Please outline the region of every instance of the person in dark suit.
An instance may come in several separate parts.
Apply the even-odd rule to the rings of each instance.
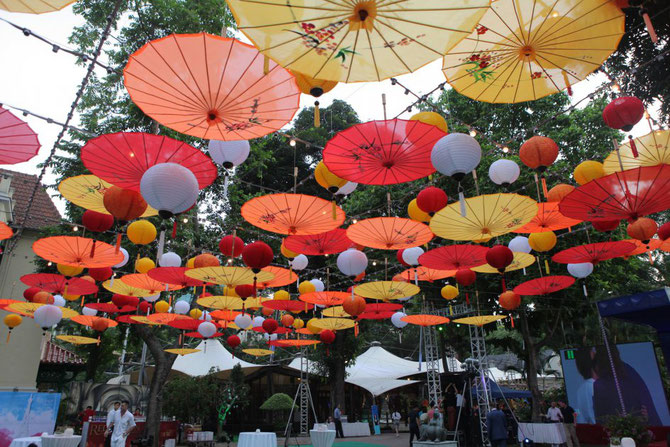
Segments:
[[[487,422],[487,427],[489,439],[492,447],[507,447],[507,419],[502,409],[504,405],[499,403],[496,408],[488,413],[486,418]]]

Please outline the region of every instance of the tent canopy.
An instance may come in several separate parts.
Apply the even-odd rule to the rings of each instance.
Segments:
[[[209,374],[213,370],[221,372],[232,370],[237,363],[244,369],[251,368],[258,368],[264,366],[247,362],[233,356],[219,341],[215,339],[205,341],[201,341],[196,348],[201,351],[183,356],[178,356],[175,361],[172,369],[190,376],[201,376]]]

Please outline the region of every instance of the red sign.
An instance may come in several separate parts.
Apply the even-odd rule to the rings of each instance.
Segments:
[[[106,426],[105,422],[89,422],[88,430],[85,447],[104,447],[105,443],[105,439],[104,435]],[[162,421],[160,424],[160,444],[162,447],[167,439],[177,439],[179,425],[179,421]],[[144,421],[136,423],[136,427],[128,437],[126,443],[126,447],[130,447],[130,442],[136,438],[141,437],[144,431],[145,423]]]

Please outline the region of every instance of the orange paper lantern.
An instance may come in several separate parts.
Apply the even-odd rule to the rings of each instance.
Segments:
[[[103,202],[105,209],[119,221],[128,221],[133,220],[141,216],[146,210],[148,205],[139,192],[127,189],[123,189],[116,186],[112,186],[105,191],[103,198]]]

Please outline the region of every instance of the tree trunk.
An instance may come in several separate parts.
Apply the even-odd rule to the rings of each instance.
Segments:
[[[526,379],[528,387],[531,393],[531,412],[533,422],[540,422],[541,418],[541,408],[540,404],[542,397],[539,389],[537,372],[539,367],[538,360],[538,347],[533,340],[530,334],[527,317],[525,309],[521,310],[519,319],[520,323],[522,336],[524,344]]]
[[[86,366],[86,375],[85,379],[87,382],[91,382],[95,381],[96,373],[99,366],[100,348],[100,344],[90,344],[89,347],[88,358]]]
[[[159,447],[160,422],[161,414],[162,390],[166,382],[177,355],[166,353],[160,341],[149,326],[139,325],[133,325],[133,328],[146,344],[148,349],[152,356],[154,361],[154,372],[151,380],[147,405],[144,437],[153,436],[153,447]]]
[[[334,411],[335,405],[339,404],[342,414],[346,414],[345,391],[345,381],[346,373],[344,361],[339,361],[335,363],[333,371],[333,377],[331,377],[332,384],[331,391],[331,410]],[[331,349],[331,352],[342,352],[342,347],[344,343],[344,333],[342,332],[337,333],[335,342]]]

